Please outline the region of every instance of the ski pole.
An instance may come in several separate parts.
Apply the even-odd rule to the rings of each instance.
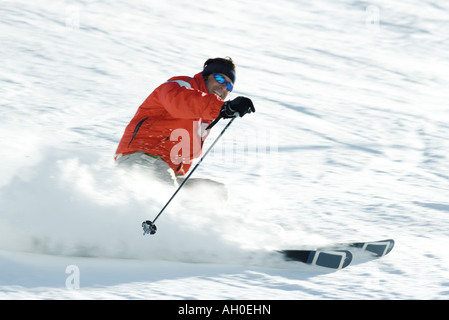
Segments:
[[[164,211],[176,195],[188,180],[193,173],[198,167],[202,162],[207,155],[235,119],[236,117],[235,115],[228,123],[204,154],[199,161],[182,182],[174,193],[168,201],[160,211],[153,221],[147,220],[142,223],[142,227],[144,231],[144,235],[148,233],[151,234],[155,234],[157,229],[154,223]],[[221,118],[220,116],[205,129],[208,130],[214,126]]]

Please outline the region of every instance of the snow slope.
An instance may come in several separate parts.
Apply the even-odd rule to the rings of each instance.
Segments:
[[[2,1],[0,8],[0,150],[0,299],[447,299],[449,295],[449,165],[448,59],[449,5],[438,0],[412,0],[402,3],[387,1],[256,1],[175,1],[17,1]],[[231,198],[223,205],[211,192],[181,193],[157,222],[158,232],[153,236],[142,236],[140,223],[155,216],[173,192],[152,182],[151,178],[116,168],[112,158],[124,128],[140,104],[153,89],[173,75],[195,75],[208,57],[231,56],[238,65],[236,87],[230,98],[242,95],[252,98],[258,112],[235,121],[197,171],[195,177],[211,177],[227,184]],[[375,240],[394,237],[397,246],[388,256],[332,272],[277,261],[263,252],[283,248],[305,248],[345,241]],[[226,124],[221,121],[206,142],[206,148]]]

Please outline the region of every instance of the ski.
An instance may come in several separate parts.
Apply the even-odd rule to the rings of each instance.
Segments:
[[[343,243],[332,246],[326,247],[326,249],[332,248],[341,250],[345,249],[348,250],[355,249],[363,251],[368,253],[372,256],[377,257],[382,257],[386,255],[391,252],[393,248],[395,243],[393,239],[387,239],[383,240],[366,242],[361,242]]]
[[[338,270],[347,267],[351,263],[352,259],[352,255],[350,251],[346,250],[331,250],[321,249],[319,250],[285,250],[279,251],[283,256],[286,261],[296,261],[308,264],[308,265],[317,266]]]
[[[395,243],[393,239],[388,239],[384,240],[363,242],[357,242],[341,243],[311,250],[284,250],[278,251],[286,261],[295,261],[314,266],[318,266],[331,269],[339,270],[348,266],[353,260],[353,255],[360,252],[367,253],[371,256],[377,258],[385,256],[392,251]]]

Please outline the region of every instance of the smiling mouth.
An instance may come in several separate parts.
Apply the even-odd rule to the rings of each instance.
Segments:
[[[214,90],[214,93],[220,97],[221,99],[222,97],[222,96],[218,91]]]

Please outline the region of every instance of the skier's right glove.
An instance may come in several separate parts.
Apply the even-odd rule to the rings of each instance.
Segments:
[[[255,112],[255,108],[251,100],[250,99],[245,97],[240,96],[232,100],[227,101],[224,103],[220,112],[220,116],[223,118],[232,118],[237,115],[241,117],[248,113]]]

